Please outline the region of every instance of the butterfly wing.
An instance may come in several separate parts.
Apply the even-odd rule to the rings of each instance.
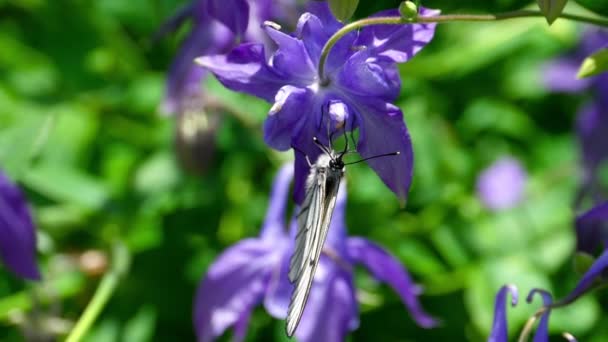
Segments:
[[[341,175],[327,174],[330,170],[325,168],[322,172],[317,171],[307,190],[303,205],[298,217],[298,228],[295,251],[290,263],[289,280],[295,284],[287,317],[287,335],[291,337],[294,333],[302,316],[310,291],[316,270],[327,234],[333,211],[335,206]]]

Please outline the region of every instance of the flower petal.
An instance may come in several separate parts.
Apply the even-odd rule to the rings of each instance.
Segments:
[[[308,90],[288,85],[283,87],[277,92],[274,103],[264,124],[264,140],[269,146],[278,150],[286,150],[293,146],[293,135],[303,123],[303,121],[310,120],[308,114],[312,107],[312,93]],[[310,135],[311,142],[314,135]]]
[[[40,273],[36,261],[36,236],[34,224],[26,201],[18,187],[14,184],[0,171],[0,256],[5,264],[12,272],[21,277],[32,280],[40,280]]]
[[[423,310],[418,301],[419,288],[413,282],[407,271],[400,263],[397,259],[388,253],[379,246],[363,238],[354,237],[347,240],[347,250],[350,259],[365,266],[371,272],[375,278],[388,284],[397,292],[417,323],[421,326],[428,328],[436,325],[437,321]]]
[[[606,249],[596,260],[586,273],[583,276],[573,291],[564,298],[557,302],[555,305],[559,305],[562,303],[569,303],[577,299],[591,289],[597,279],[607,275],[608,271],[608,249]]]
[[[408,61],[432,40],[435,32],[436,23],[430,23],[426,24],[388,25],[376,25],[368,26],[362,29],[357,40],[356,44],[367,48],[359,53],[369,57],[383,56],[387,57],[398,63],[402,63]],[[420,7],[420,16],[433,16],[439,14],[440,11]],[[400,16],[398,10],[388,10],[377,13],[373,16]]]
[[[401,85],[400,77],[397,69],[395,63],[385,58],[366,58],[365,55],[361,54],[352,57],[348,60],[337,76],[336,86],[340,87],[345,93],[353,94],[352,98],[371,97],[379,98],[388,102],[395,100],[399,94]]]
[[[284,250],[279,267],[275,268],[272,274],[264,299],[264,306],[267,312],[272,316],[279,319],[284,319],[287,315],[288,307],[290,303],[293,286],[289,281],[288,277],[290,261],[291,256],[293,252],[293,238],[287,243],[292,245]]]
[[[313,83],[316,75],[316,68],[307,51],[303,41],[282,32],[271,25],[265,25],[265,30],[269,37],[277,44],[278,48],[276,52],[272,55],[271,63],[274,70],[281,74],[286,78],[290,78],[291,82],[304,87]]]
[[[608,202],[599,205],[580,216],[576,220],[577,250],[593,255],[603,241],[606,244],[608,244]]]
[[[480,173],[477,180],[476,188],[478,196],[482,203],[488,208],[492,210],[505,210],[514,207],[522,201],[527,181],[527,174],[519,161],[511,157],[502,157]]]
[[[207,6],[207,11],[210,15],[224,24],[237,36],[243,36],[248,27],[249,17],[249,5],[247,0],[206,0]]]
[[[511,307],[517,305],[518,299],[518,289],[513,285],[504,285],[499,291],[496,296],[495,301],[494,319],[491,333],[488,339],[488,342],[508,342],[508,326],[506,310],[507,295],[511,293]]]
[[[592,80],[588,78],[580,79],[577,76],[580,65],[582,61],[579,61],[573,58],[563,58],[554,61],[546,65],[543,72],[543,84],[550,90],[560,92],[573,93],[583,91],[591,85]]]
[[[549,342],[549,337],[548,326],[551,309],[547,309],[542,315],[534,337],[533,342]],[[531,303],[535,294],[540,294],[542,298],[544,307],[548,307],[552,304],[553,300],[551,294],[545,290],[539,289],[534,289],[530,291],[526,300],[529,303]]]
[[[276,94],[281,87],[288,82],[267,65],[263,44],[246,43],[240,45],[234,49],[227,55],[202,56],[196,59],[196,63],[211,71],[223,85],[232,90],[245,93],[262,98],[269,102],[273,102]]]
[[[296,34],[303,41],[310,56],[315,66],[317,66],[323,46],[331,36],[343,26],[332,14],[326,2],[314,2],[310,1],[307,6],[310,12],[302,14],[298,22]],[[326,74],[330,74],[344,63],[348,58],[357,51],[352,48],[358,34],[354,31],[344,36],[335,44],[327,58],[325,69]]]
[[[246,239],[228,249],[213,263],[199,286],[195,301],[194,323],[199,341],[210,341],[221,334],[230,326],[234,325],[249,311],[262,300],[272,269],[278,262],[280,256],[277,252],[275,244],[264,242],[259,239]]]
[[[358,309],[351,274],[339,268],[329,258],[322,258],[319,268],[300,323],[295,333],[299,342],[314,342],[318,341],[331,342],[342,342],[350,331],[356,329],[358,325]]]
[[[360,133],[357,150],[363,158],[368,158],[398,151],[400,155],[382,157],[366,161],[375,171],[383,181],[401,200],[405,202],[411,184],[413,169],[413,152],[410,138],[400,109],[392,104],[370,98],[361,101],[355,105],[351,101],[350,107],[355,109]]]
[[[261,230],[261,235],[262,239],[269,238],[276,240],[280,238],[287,236],[286,226],[287,227],[286,209],[288,201],[288,197],[291,181],[293,177],[294,168],[292,163],[289,163],[281,167],[281,168],[275,177],[272,190],[271,189],[270,199],[264,223]]]

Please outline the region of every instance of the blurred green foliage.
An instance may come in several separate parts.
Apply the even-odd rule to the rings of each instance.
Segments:
[[[44,282],[25,285],[0,268],[0,341],[19,341],[25,336],[64,335],[84,310],[110,260],[109,250],[118,239],[126,243],[133,257],[130,269],[86,340],[91,341],[194,340],[191,318],[192,300],[198,282],[213,259],[228,246],[245,237],[257,235],[265,210],[272,175],[291,154],[272,151],[263,144],[259,128],[270,105],[249,97],[228,92],[214,80],[208,80],[208,91],[230,105],[236,115],[223,115],[215,143],[205,147],[216,150],[203,174],[190,174],[178,166],[174,149],[175,119],[157,115],[166,71],[184,32],[154,44],[151,39],[155,29],[184,2],[175,0],[142,1],[0,0],[0,166],[27,191],[39,228],[39,246]],[[544,287],[559,297],[567,293],[577,281],[571,260],[574,243],[572,203],[579,179],[577,143],[572,131],[574,117],[585,96],[547,94],[541,83],[543,63],[574,46],[582,27],[559,20],[550,28],[539,18],[480,24],[448,24],[439,26],[435,40],[414,60],[402,66],[403,88],[399,102],[412,136],[416,157],[414,184],[406,208],[400,208],[397,200],[365,164],[349,167],[347,220],[350,233],[374,239],[400,258],[425,290],[424,307],[444,322],[438,329],[424,330],[415,326],[395,294],[357,272],[361,303],[361,326],[352,336],[353,341],[483,340],[490,330],[495,291],[505,283],[517,284],[523,294],[533,287]],[[512,155],[522,160],[531,176],[524,204],[505,213],[492,213],[483,208],[475,196],[475,179],[480,170],[502,155]],[[584,341],[608,341],[607,295],[589,296],[553,314],[551,329],[554,333],[569,331]],[[422,5],[447,12],[480,12],[518,9],[530,3],[522,0],[427,0]],[[252,318],[249,339],[284,341],[283,325],[259,309]],[[513,335],[537,306],[522,304],[510,312]],[[398,1],[361,2],[355,17],[398,5]],[[93,265],[85,256],[93,251],[98,259]]]

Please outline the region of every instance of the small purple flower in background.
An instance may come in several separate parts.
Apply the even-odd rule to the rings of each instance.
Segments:
[[[206,75],[206,71],[194,64],[194,58],[204,55],[227,53],[238,41],[263,41],[264,37],[260,24],[266,20],[279,20],[287,17],[295,8],[295,1],[271,0],[195,0],[182,9],[159,29],[158,37],[176,30],[187,21],[191,20],[193,24],[191,31],[184,41],[170,69],[167,81],[165,98],[162,105],[162,111],[171,114],[180,113],[190,110],[201,111],[203,104],[201,84]]]
[[[576,76],[583,59],[600,49],[608,46],[608,31],[600,29],[589,29],[584,35],[577,49],[572,54],[556,60],[548,65],[545,71],[545,82],[548,88],[556,91],[573,93],[587,91],[591,92],[593,97],[579,112],[576,125],[577,133],[581,146],[584,171],[583,183],[585,192],[591,191],[594,196],[597,192],[597,172],[599,167],[608,160],[608,134],[608,82],[608,74],[604,73],[597,76],[578,80]]]
[[[0,171],[0,256],[5,265],[14,273],[20,277],[32,280],[40,280],[40,275],[36,260],[36,236],[35,229],[28,205],[19,188],[14,184]]]
[[[259,97],[273,104],[264,126],[265,143],[278,150],[287,150],[292,147],[302,153],[296,153],[294,196],[299,204],[303,200],[305,179],[310,169],[303,153],[314,161],[321,152],[313,141],[315,136],[328,147],[330,137],[336,137],[343,133],[359,129],[357,149],[363,158],[398,151],[398,156],[368,160],[369,164],[391,190],[404,200],[408,193],[412,175],[413,151],[401,110],[393,104],[400,92],[400,80],[396,64],[406,62],[422,49],[434,36],[435,24],[381,25],[366,27],[343,37],[330,52],[325,67],[325,80],[318,78],[318,64],[322,48],[329,38],[344,25],[334,18],[325,2],[310,2],[310,12],[301,16],[294,35],[285,34],[270,24],[266,25],[266,32],[279,48],[268,61],[263,45],[252,43],[239,45],[227,55],[205,56],[197,59],[198,63],[213,73],[227,88]],[[422,16],[436,15],[438,11],[421,9]],[[377,14],[399,16],[397,9]]]
[[[477,185],[477,194],[482,203],[488,208],[492,210],[503,210],[511,208],[520,203],[523,198],[527,178],[527,174],[519,161],[510,157],[503,157],[486,169],[478,176]]]
[[[289,236],[285,216],[289,186],[294,167],[289,165],[282,168],[275,182],[266,219],[259,238],[245,239],[223,253],[210,267],[199,288],[195,303],[195,327],[199,341],[210,341],[223,334],[228,327],[234,326],[236,341],[244,338],[250,314],[254,307],[263,302],[267,311],[276,318],[285,319],[293,286],[289,282],[287,274],[293,247],[293,236]],[[385,282],[395,289],[418,324],[424,327],[433,327],[436,321],[422,310],[417,298],[421,290],[415,285],[407,272],[396,259],[374,243],[359,237],[347,237],[344,219],[346,193],[342,185],[339,195],[324,250],[302,320],[295,334],[298,340],[303,342],[324,341],[343,341],[347,334],[358,327],[358,313],[353,276],[353,267],[360,264],[367,268],[377,280]],[[291,234],[295,234],[295,225],[292,224]]]

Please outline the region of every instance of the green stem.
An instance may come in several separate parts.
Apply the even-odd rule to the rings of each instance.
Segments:
[[[130,261],[130,256],[126,247],[122,243],[118,243],[113,247],[112,258],[113,262],[112,267],[103,277],[91,300],[80,318],[68,336],[65,342],[78,342],[82,340],[91,327],[111,297],[119,282],[123,275],[127,272]]]
[[[459,22],[481,22],[496,21],[519,18],[540,17],[544,17],[542,12],[534,10],[520,10],[502,13],[476,15],[474,14],[454,14],[431,16],[428,17],[420,16],[414,18],[392,17],[375,17],[362,19],[346,25],[339,30],[327,41],[322,50],[319,62],[318,75],[321,84],[327,84],[328,80],[325,78],[324,69],[328,55],[335,44],[343,37],[351,32],[367,26],[376,25],[398,25],[420,23],[436,23]],[[608,27],[608,19],[600,18],[594,18],[564,13],[560,15],[560,18]]]

